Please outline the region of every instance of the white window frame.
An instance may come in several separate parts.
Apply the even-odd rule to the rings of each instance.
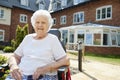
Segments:
[[[29,0],[21,0],[21,5],[28,6]]]
[[[27,15],[23,14],[20,14],[20,22],[23,23],[27,23]],[[25,20],[25,18],[26,18],[26,19]]]
[[[107,5],[109,6],[103,6],[96,9],[96,19],[97,21],[101,20],[105,20],[112,19],[112,5]],[[109,7],[111,12],[106,11],[108,10]],[[105,10],[105,13],[103,13],[103,10]],[[111,17],[108,17],[108,13],[110,16]],[[99,10],[99,14],[98,12]],[[104,14],[104,18],[103,16]],[[99,17],[98,18],[98,16],[99,16]],[[103,18],[102,19],[102,17],[103,17]]]
[[[61,6],[66,6],[67,4],[67,0],[61,0]]]
[[[2,9],[0,9],[0,19],[4,19],[4,17],[5,11]]]
[[[84,15],[84,11],[80,11],[82,12],[77,12],[73,14],[73,24],[82,23],[84,23]],[[77,20],[78,18],[79,16],[79,21]],[[82,17],[83,19],[81,19]]]
[[[56,18],[53,18],[53,25],[56,25]]]
[[[0,36],[1,39],[1,37],[2,36],[2,38],[1,40],[0,38],[0,42],[1,41],[4,41],[4,37],[5,31],[4,30],[0,30],[0,32],[4,33],[2,34],[4,35],[1,35]]]
[[[60,24],[66,24],[66,15],[64,15],[60,17]]]

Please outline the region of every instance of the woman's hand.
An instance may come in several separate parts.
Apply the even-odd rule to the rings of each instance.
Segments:
[[[18,66],[16,65],[12,65],[10,69],[10,73],[12,77],[16,80],[22,80],[22,74]]]
[[[33,80],[36,80],[40,77],[39,76],[44,74],[50,70],[48,65],[45,66],[37,68],[33,75]]]

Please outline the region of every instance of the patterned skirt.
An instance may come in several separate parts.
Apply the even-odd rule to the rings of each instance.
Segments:
[[[43,77],[38,80],[58,80],[58,76],[56,75],[43,75]],[[32,77],[30,78],[27,77],[29,76],[23,75],[22,80],[33,80]],[[14,79],[9,75],[8,75],[5,80],[16,80]]]

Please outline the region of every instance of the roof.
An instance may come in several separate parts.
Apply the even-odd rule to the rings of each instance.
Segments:
[[[0,0],[0,5],[6,7],[12,8],[12,4],[7,1],[3,0]]]
[[[56,12],[61,10],[66,9],[77,6],[84,4],[88,2],[92,1],[94,0],[78,0],[78,4],[74,4],[74,0],[67,0],[67,5],[66,6],[62,6],[61,8],[61,5],[57,5],[57,8],[56,9],[51,11],[52,12]],[[57,2],[57,0],[56,1],[54,0],[52,3],[52,4]],[[59,4],[61,4],[61,0],[60,0]]]
[[[93,28],[91,29],[96,28],[100,28],[113,29],[120,29],[120,27],[116,26],[112,26],[99,24],[89,23],[85,23],[87,24],[75,25],[74,25],[67,27],[60,28],[60,30],[75,29],[84,28],[89,28],[87,29]]]
[[[2,6],[10,8],[17,7],[28,10],[34,11],[38,10],[39,6],[38,8],[38,4],[36,4],[36,0],[28,0],[29,2],[28,6],[25,6],[20,4],[20,0],[0,0],[0,6]],[[49,5],[50,0],[49,2],[49,0],[45,0],[45,3],[47,7],[45,8],[48,9]]]

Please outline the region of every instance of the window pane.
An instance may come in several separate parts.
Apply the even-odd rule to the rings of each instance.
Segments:
[[[101,34],[94,34],[94,39],[93,42],[94,40],[94,45],[101,45]]]
[[[100,10],[97,10],[97,19],[100,19]]]
[[[116,34],[111,34],[111,37],[112,45],[116,45]]]
[[[84,18],[83,15],[83,13],[81,13],[80,16],[80,22],[82,22]]]
[[[0,10],[0,18],[4,18],[4,10]]]
[[[0,31],[0,41],[3,41],[3,31]]]
[[[103,9],[102,10],[102,19],[106,18],[105,17],[106,12],[106,8],[105,8]]]
[[[103,45],[108,45],[108,34],[103,34]]]
[[[71,43],[74,43],[74,31],[70,31],[70,35],[69,38],[70,36],[69,40],[70,38],[69,42]]]
[[[107,18],[111,17],[111,7],[110,7],[108,8],[107,9]]]
[[[86,34],[86,44],[92,44],[92,34]]]
[[[118,46],[120,46],[120,34],[118,35],[117,36]]]
[[[64,44],[65,46],[67,43],[68,31],[69,30],[63,30],[62,33],[62,37],[63,41],[62,41]]]

